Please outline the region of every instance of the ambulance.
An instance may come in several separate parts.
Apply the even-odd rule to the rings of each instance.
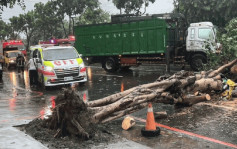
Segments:
[[[78,83],[84,83],[87,81],[87,77],[86,68],[82,59],[75,48],[71,46],[50,46],[36,45],[38,46],[31,47],[30,50],[31,51],[30,55],[30,59],[28,63],[28,67],[30,82],[32,82],[32,80],[37,80],[37,82],[41,83],[43,87],[53,86],[60,85]]]

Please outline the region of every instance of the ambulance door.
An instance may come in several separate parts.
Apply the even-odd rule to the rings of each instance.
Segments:
[[[40,52],[38,49],[35,49],[33,52],[33,61],[38,74],[38,80],[39,82],[43,82],[43,70],[44,72],[43,67],[42,60]]]

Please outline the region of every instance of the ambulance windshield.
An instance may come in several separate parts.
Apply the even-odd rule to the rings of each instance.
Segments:
[[[79,57],[79,56],[77,52],[76,53],[75,49],[71,48],[60,48],[58,49],[52,49],[44,50],[43,53],[43,57],[45,61],[63,60],[72,59],[80,58]]]

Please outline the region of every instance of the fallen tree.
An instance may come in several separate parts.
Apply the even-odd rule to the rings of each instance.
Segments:
[[[227,69],[230,69],[237,61],[237,59],[223,66],[218,69],[213,71],[203,71],[196,74],[193,72],[181,71],[171,76],[162,76],[155,82],[134,87],[123,92],[117,93],[101,99],[87,102],[83,102],[74,90],[64,90],[64,92],[55,98],[56,105],[51,116],[45,122],[45,126],[58,131],[57,132],[54,137],[58,137],[66,135],[75,135],[87,139],[94,135],[93,134],[96,124],[101,123],[105,123],[114,120],[123,116],[137,111],[148,106],[148,102],[171,104],[177,104],[192,105],[196,103],[211,100],[211,96],[214,95],[219,94],[222,89],[222,79],[220,74]]]

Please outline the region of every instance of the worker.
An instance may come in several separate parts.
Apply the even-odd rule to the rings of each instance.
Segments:
[[[36,85],[37,84],[37,80],[38,76],[34,62],[32,58],[30,59],[29,60],[26,64],[26,67],[28,70],[30,82],[30,85]]]
[[[16,59],[17,66],[18,72],[18,74],[21,70],[23,73],[24,69],[25,60],[24,56],[20,53],[18,53],[18,55]]]

